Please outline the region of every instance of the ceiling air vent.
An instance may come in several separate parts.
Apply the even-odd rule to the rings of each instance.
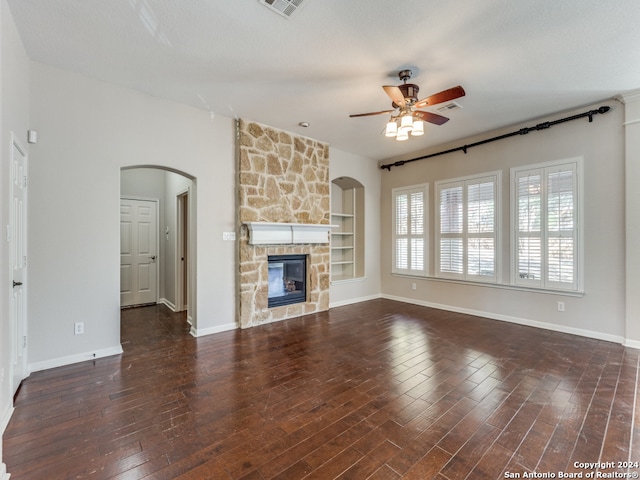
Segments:
[[[291,17],[296,10],[300,8],[304,0],[259,0],[260,3],[282,16],[287,18]]]
[[[435,108],[438,112],[447,112],[453,110],[461,109],[462,107],[461,105],[454,101],[442,105]]]

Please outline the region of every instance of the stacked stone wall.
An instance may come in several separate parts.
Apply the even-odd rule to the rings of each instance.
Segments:
[[[329,146],[317,141],[244,120],[239,120],[238,182],[240,234],[239,245],[239,323],[242,328],[326,310],[329,305],[330,251],[329,244],[278,245],[270,246],[250,245],[248,229],[244,222],[264,222],[322,224],[330,224]],[[307,254],[307,302],[274,308],[268,308],[268,255]]]

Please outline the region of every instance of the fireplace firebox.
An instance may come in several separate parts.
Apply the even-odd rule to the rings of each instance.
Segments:
[[[306,302],[306,286],[307,278],[306,271],[307,255],[280,255],[276,256],[268,256],[268,308]]]

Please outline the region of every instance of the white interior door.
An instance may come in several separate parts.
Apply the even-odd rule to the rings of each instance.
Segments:
[[[11,205],[9,232],[9,242],[12,283],[12,293],[10,297],[10,309],[12,360],[11,387],[14,395],[22,380],[27,376],[26,359],[26,274],[27,258],[26,237],[27,199],[27,159],[23,149],[16,142],[12,135],[11,158],[11,183],[10,187]]]
[[[121,307],[156,303],[158,283],[157,254],[158,235],[157,222],[157,202],[152,200],[145,200],[121,198]]]

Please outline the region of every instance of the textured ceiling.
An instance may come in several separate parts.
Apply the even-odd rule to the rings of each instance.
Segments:
[[[640,87],[640,3],[636,0],[400,0],[307,0],[289,20],[278,15],[254,0],[8,0],[30,59],[211,111],[215,115],[245,118],[321,140],[343,150],[379,160],[415,152],[440,143],[600,101]],[[381,135],[387,116],[348,118],[349,114],[390,109],[390,101],[380,86],[398,84],[397,71],[409,67],[415,72],[412,81],[420,86],[420,98],[459,84],[468,92],[458,103],[464,108],[447,113],[451,120],[442,126],[427,125],[425,135],[400,143]],[[307,129],[297,126],[302,120],[312,124]]]

